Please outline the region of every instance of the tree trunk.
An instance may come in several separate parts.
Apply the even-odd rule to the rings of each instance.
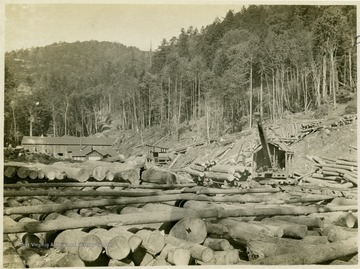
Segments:
[[[311,245],[300,247],[296,250],[287,253],[253,261],[251,264],[264,265],[290,265],[313,264],[318,264],[333,260],[349,255],[357,253],[358,249],[357,242],[357,238],[356,237],[346,240],[328,244],[318,245]]]
[[[326,54],[324,53],[323,57],[323,61],[322,65],[323,69],[323,74],[322,91],[322,97],[323,101],[326,101],[327,95],[327,67]]]
[[[253,86],[252,79],[253,81],[252,75],[253,77],[252,58],[251,56],[250,63],[250,71],[249,86],[250,90],[249,105],[250,106],[249,111],[249,128],[252,128],[252,118],[253,102]]]

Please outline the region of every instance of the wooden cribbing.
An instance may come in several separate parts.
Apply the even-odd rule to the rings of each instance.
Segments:
[[[101,225],[106,225],[110,223],[120,223],[126,225],[152,223],[156,223],[168,221],[174,221],[179,220],[185,217],[214,218],[220,218],[246,216],[263,216],[286,215],[300,215],[323,212],[342,211],[346,211],[350,210],[357,211],[357,206],[337,206],[333,207],[329,206],[286,206],[250,207],[250,206],[242,208],[225,210],[215,209],[211,209],[195,210],[190,213],[185,214],[181,212],[167,213],[160,212],[156,214],[153,212],[136,214],[114,215],[109,215],[98,217],[87,217],[66,221],[59,220],[40,222],[36,222],[25,224],[18,223],[13,225],[4,223],[4,233],[12,233],[29,231],[34,233],[55,230],[73,229],[87,227],[93,227]]]
[[[314,264],[319,264],[324,262],[333,260],[349,255],[357,253],[358,249],[357,242],[357,238],[355,237],[349,239],[328,244],[318,245],[313,245],[303,246],[296,249],[296,251],[288,252],[283,254],[277,255],[262,259],[259,259],[251,262],[251,264],[262,265],[291,265]]]
[[[200,260],[204,262],[208,262],[212,260],[214,256],[214,252],[211,249],[201,245],[183,240],[167,235],[165,235],[165,242],[172,245],[177,246],[181,248],[187,249],[190,251],[191,255],[194,259],[196,259]]]
[[[168,235],[191,242],[200,244],[203,243],[206,238],[207,234],[207,230],[205,222],[202,219],[198,218],[184,218],[180,220],[172,227]]]
[[[284,230],[284,236],[295,238],[303,238],[307,235],[307,231],[308,229],[306,225],[301,225],[284,221],[277,220],[270,218],[266,218],[261,221],[263,222],[274,226],[278,226],[283,228]]]

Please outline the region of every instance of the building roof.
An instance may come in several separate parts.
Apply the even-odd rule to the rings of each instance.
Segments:
[[[95,137],[75,137],[71,136],[55,137],[46,137],[24,136],[22,140],[22,145],[82,145],[87,146],[85,145],[94,146],[111,146],[113,143],[112,139],[108,138],[102,138],[104,137],[99,138]]]
[[[293,151],[285,144],[281,142],[275,141],[268,141],[268,144],[271,144],[283,151],[290,153],[293,153]],[[260,142],[255,148],[253,152],[254,152],[254,153],[258,151],[262,148],[262,144]]]
[[[85,157],[89,154],[95,151],[97,152],[104,157],[108,155],[112,157],[113,156],[117,155],[117,152],[111,148],[105,149],[93,149],[90,147],[86,147],[81,150],[76,150],[72,152],[72,157]]]

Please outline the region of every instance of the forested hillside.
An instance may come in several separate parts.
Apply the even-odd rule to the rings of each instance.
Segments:
[[[126,47],[120,44],[94,41],[56,44],[44,47],[10,52],[5,54],[5,142],[16,144],[23,135],[91,135],[109,128],[120,130],[132,129],[138,131],[160,124],[163,130],[177,134],[192,121],[201,122],[206,126],[208,138],[211,134],[219,134],[228,128],[239,130],[245,126],[251,126],[254,112],[259,112],[265,119],[274,120],[286,113],[294,113],[332,106],[355,97],[356,89],[356,6],[249,6],[238,13],[228,12],[223,20],[217,19],[211,24],[201,29],[190,28],[181,30],[178,36],[165,41],[153,52],[144,52],[132,47]]]

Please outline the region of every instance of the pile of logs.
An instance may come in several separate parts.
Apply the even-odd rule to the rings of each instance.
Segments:
[[[250,179],[251,173],[249,168],[239,164],[235,165],[226,164],[222,164],[213,160],[209,161],[203,162],[194,162],[188,167],[183,168],[182,171],[189,174],[193,177],[194,181],[200,185],[207,186],[234,186],[241,187],[242,183]]]
[[[306,179],[307,182],[317,184],[321,186],[331,187],[346,188],[351,188],[358,185],[358,181],[357,180],[358,176],[357,167],[357,159],[345,158],[340,157],[335,160],[327,158],[321,158],[314,156],[307,156],[307,158],[315,161],[316,171],[311,176],[311,177]]]
[[[26,179],[34,181],[64,181],[85,182],[89,180],[98,181],[111,181],[128,182],[135,185],[139,184],[140,174],[140,167],[146,162],[143,160],[137,160],[125,163],[116,163],[101,161],[91,161],[72,163],[58,162],[48,165],[36,163],[9,162],[4,164],[4,173],[5,179],[9,182],[19,179]]]
[[[193,183],[179,184],[172,184],[171,175],[166,174],[165,184],[144,183],[136,186],[121,182],[61,182],[4,184],[4,244],[5,250],[4,265],[32,268],[36,267],[131,266],[263,264],[354,264],[357,256],[357,199],[337,198],[331,195],[297,193],[292,190],[285,191],[278,188],[254,188],[244,189],[236,188],[222,189],[197,186]],[[163,170],[156,168],[148,169],[148,178],[161,177]]]
[[[320,121],[304,124],[303,124],[301,129],[301,133],[299,137],[299,140],[312,133],[322,129],[326,129],[337,128],[337,127],[347,125],[356,122],[357,118],[357,114],[353,114],[349,115],[345,115],[340,118],[341,119],[332,120],[325,122]]]

